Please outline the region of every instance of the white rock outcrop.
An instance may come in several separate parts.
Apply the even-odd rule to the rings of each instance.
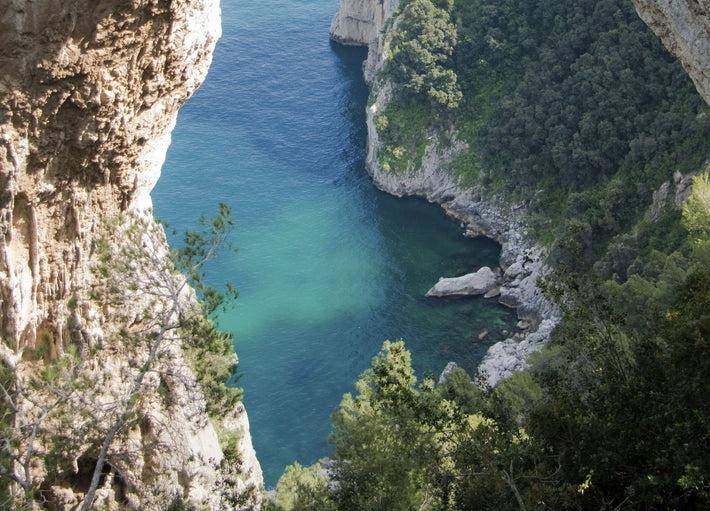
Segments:
[[[709,105],[710,103],[710,0],[634,0],[637,12],[662,41],[669,51],[678,58],[695,84],[698,91]]]
[[[496,274],[488,267],[482,267],[478,271],[458,277],[450,278],[440,278],[438,282],[426,293],[426,297],[466,296],[476,296],[485,294],[492,289],[496,287]]]
[[[365,80],[369,83],[373,81],[375,73],[383,61],[385,56],[384,31],[386,22],[395,12],[399,4],[399,0],[341,0],[339,9],[332,22],[330,31],[331,39],[341,44],[368,47],[368,56],[363,66]]]
[[[517,371],[528,367],[527,360],[528,355],[540,349],[549,338],[556,325],[556,320],[544,319],[536,330],[521,339],[511,338],[496,343],[489,348],[486,355],[479,368],[479,374],[490,386],[494,386]]]

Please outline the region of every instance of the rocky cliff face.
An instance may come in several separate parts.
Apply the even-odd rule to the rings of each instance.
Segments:
[[[384,60],[385,54],[385,25],[397,9],[400,0],[341,0],[340,8],[333,20],[330,31],[332,39],[343,45],[368,46],[368,56],[363,68],[365,78],[368,83],[372,82],[376,71]]]
[[[87,336],[101,340],[116,325],[91,303],[87,291],[96,283],[91,268],[95,247],[105,228],[105,220],[131,213],[153,224],[150,193],[159,176],[179,108],[204,80],[220,30],[219,0],[0,0],[0,299],[3,360],[10,361],[28,349],[42,349],[52,357],[61,353],[80,329]],[[167,507],[166,495],[180,495],[195,504],[217,509],[224,505],[217,488],[225,475],[220,467],[223,456],[214,426],[204,413],[196,421],[181,407],[167,407],[147,398],[145,415],[159,416],[172,425],[175,449],[113,450],[114,466],[123,467],[122,480],[141,487],[131,504],[136,510]],[[232,499],[250,493],[243,508],[258,508],[261,472],[251,446],[246,413],[241,405],[229,419],[229,427],[243,431],[238,447],[242,458],[238,485],[226,491]],[[70,508],[75,488],[54,488]],[[180,387],[168,389],[180,403]],[[165,237],[159,236],[155,242],[165,247]],[[141,445],[141,431],[133,441]],[[110,241],[120,246],[120,236]]]
[[[650,27],[663,42],[670,52],[678,58],[694,82],[699,92],[708,103],[710,103],[710,0],[634,0],[638,14]]]

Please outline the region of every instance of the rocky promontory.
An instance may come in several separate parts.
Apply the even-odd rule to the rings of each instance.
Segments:
[[[497,281],[495,273],[488,267],[482,267],[478,271],[458,277],[448,278],[441,278],[426,294],[427,297],[466,296],[473,296],[484,295],[496,287]]]

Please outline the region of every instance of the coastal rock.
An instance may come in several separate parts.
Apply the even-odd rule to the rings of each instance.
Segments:
[[[438,378],[437,385],[442,385],[446,383],[446,381],[451,373],[459,367],[455,362],[449,362],[444,369]]]
[[[507,268],[504,273],[504,277],[510,279],[514,279],[524,272],[524,266],[522,260],[518,260]]]
[[[502,380],[508,377],[516,371],[521,370],[527,367],[527,358],[529,354],[540,349],[548,340],[557,324],[556,320],[547,319],[542,321],[537,330],[520,339],[510,338],[496,343],[489,348],[479,368],[479,376],[492,387],[496,385]]]
[[[368,56],[363,66],[365,80],[370,84],[373,80],[376,72],[382,64],[386,52],[384,36],[385,23],[398,7],[399,0],[340,0],[340,7],[331,24],[330,32],[331,40],[344,45],[368,46]]]
[[[488,267],[483,267],[476,272],[459,277],[449,278],[441,278],[426,294],[427,297],[464,296],[473,296],[485,294],[496,286],[496,277],[494,272]]]
[[[678,58],[695,84],[698,91],[710,105],[710,0],[634,0],[638,14],[662,41],[669,51]]]
[[[113,390],[127,386],[126,375],[146,353],[126,353],[110,342],[123,326],[91,300],[90,289],[98,284],[94,270],[96,246],[104,241],[117,251],[127,240],[111,222],[130,215],[142,219],[155,235],[145,241],[154,247],[156,256],[169,253],[164,234],[153,218],[150,193],[159,176],[179,109],[205,79],[221,29],[219,0],[70,1],[39,0],[4,2],[0,14],[0,47],[4,53],[0,66],[0,304],[1,359],[9,360],[35,348],[52,357],[62,354],[78,335],[86,342],[99,342],[106,351],[103,367],[86,367],[109,400]],[[216,424],[206,413],[204,396],[178,341],[169,358],[174,379],[147,389],[140,401],[141,426],[125,432],[111,447],[108,461],[124,483],[130,509],[162,509],[179,494],[191,508],[234,509],[229,503],[241,499],[246,510],[260,506],[261,470],[253,453],[246,412],[241,404],[231,412],[228,423]],[[58,502],[77,502],[85,488],[70,474],[43,496]],[[239,433],[240,467],[227,468],[217,429]],[[119,505],[108,484],[99,491],[96,505],[112,509]],[[71,455],[77,459],[96,455],[80,445]],[[42,484],[43,468],[37,467],[37,484]]]
[[[490,290],[484,294],[484,298],[488,299],[496,297],[500,295],[500,288],[498,287],[494,287],[494,288]]]

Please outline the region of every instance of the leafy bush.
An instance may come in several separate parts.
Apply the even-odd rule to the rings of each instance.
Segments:
[[[336,511],[328,489],[328,479],[323,475],[321,466],[317,463],[309,467],[303,467],[298,463],[294,463],[286,468],[284,473],[279,480],[276,489],[276,499],[266,502],[265,507],[267,511]]]
[[[243,392],[241,388],[228,385],[228,381],[233,375],[237,366],[237,357],[233,349],[233,340],[231,334],[218,330],[212,321],[208,317],[198,315],[191,318],[182,329],[183,348],[196,374],[207,403],[207,410],[210,416],[219,418],[233,409],[242,400]]]
[[[403,91],[413,96],[425,98],[435,106],[446,109],[457,108],[462,96],[457,84],[457,78],[455,72],[447,66],[457,41],[456,26],[451,22],[449,12],[434,5],[431,0],[410,0],[404,5],[392,37],[391,46],[391,55],[387,65],[389,71]]]
[[[408,104],[396,102],[389,104],[376,118],[375,122],[382,145],[378,155],[380,167],[386,172],[401,174],[414,171],[420,166],[427,144],[427,133],[430,122],[430,108],[426,105],[421,105],[414,103]]]

